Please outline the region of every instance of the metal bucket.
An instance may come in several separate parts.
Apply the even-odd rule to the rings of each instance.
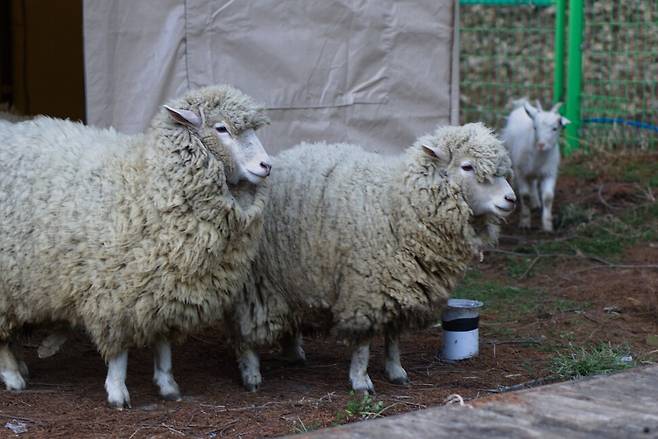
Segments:
[[[479,351],[479,309],[483,306],[482,302],[473,300],[463,299],[449,299],[446,307],[443,312],[442,317],[443,348],[440,357],[444,360],[452,361],[468,359],[478,355]]]

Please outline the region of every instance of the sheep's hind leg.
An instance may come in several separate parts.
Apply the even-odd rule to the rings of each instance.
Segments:
[[[410,382],[406,372],[402,366],[400,360],[399,339],[398,335],[388,334],[387,332],[385,339],[385,350],[386,354],[385,367],[385,373],[388,380],[395,384],[406,384]]]
[[[367,369],[369,360],[369,350],[370,342],[368,341],[357,346],[352,355],[349,375],[351,380],[352,390],[360,392],[367,392],[374,393],[374,387],[370,378],[367,373]]]
[[[21,370],[21,364],[16,359],[10,348],[9,344],[6,342],[0,342],[0,377],[5,384],[7,390],[18,391],[25,389],[26,385],[25,379],[22,375]]]
[[[243,385],[247,391],[254,392],[258,389],[262,382],[262,377],[260,371],[259,355],[254,350],[250,348],[238,350],[237,356]]]
[[[154,345],[154,371],[153,382],[158,386],[160,395],[166,400],[175,401],[180,401],[181,397],[179,387],[174,378],[172,372],[172,356],[170,343],[166,341],[160,341]]]
[[[304,364],[306,361],[306,357],[305,352],[303,348],[303,338],[301,332],[297,332],[288,336],[283,339],[281,344],[282,350],[282,355],[285,360],[291,363],[296,364]]]
[[[130,397],[125,383],[127,371],[128,357],[128,351],[123,351],[108,361],[108,371],[105,383],[105,387],[108,397],[107,401],[110,406],[121,410],[124,408],[130,408]]]

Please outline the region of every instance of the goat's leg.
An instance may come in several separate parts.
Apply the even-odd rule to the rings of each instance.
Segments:
[[[262,377],[260,371],[259,355],[250,347],[241,347],[237,352],[238,361],[243,385],[245,389],[251,392],[255,392],[258,389],[262,382]]]
[[[26,383],[21,371],[21,365],[14,355],[10,348],[9,343],[0,341],[0,378],[5,384],[7,390],[18,391],[25,389]]]
[[[181,399],[179,387],[174,378],[172,372],[172,355],[170,342],[165,341],[159,341],[154,346],[154,370],[153,381],[158,386],[160,395],[166,400],[177,401]]]
[[[536,209],[541,208],[542,205],[540,197],[539,188],[539,179],[534,179],[530,181],[530,206],[532,210]]]
[[[49,334],[40,344],[37,351],[39,358],[46,358],[51,356],[58,352],[63,344],[67,341],[67,337],[66,333],[56,330]]]
[[[531,197],[530,193],[531,187],[526,179],[520,177],[516,179],[518,191],[520,196],[520,205],[521,203],[520,214],[519,227],[524,228],[531,228],[531,210],[530,212]]]
[[[553,232],[552,207],[554,196],[554,191],[556,183],[556,177],[545,177],[541,182],[542,206],[542,229],[547,232]]]
[[[386,355],[385,364],[385,373],[388,380],[395,384],[406,384],[410,381],[406,372],[402,366],[400,361],[399,340],[398,334],[392,334],[387,332],[385,339],[385,351]]]
[[[305,352],[303,348],[303,338],[301,332],[296,332],[292,334],[287,336],[282,340],[281,345],[283,358],[287,361],[291,363],[298,363],[302,364],[306,362]]]
[[[369,392],[374,393],[374,387],[370,378],[367,373],[367,369],[369,360],[369,352],[370,342],[369,340],[358,345],[354,350],[352,356],[349,375],[353,391],[364,392]]]
[[[108,361],[108,371],[105,383],[105,387],[107,394],[107,400],[109,405],[114,408],[121,409],[131,407],[129,393],[125,384],[128,360],[128,351],[123,351]]]

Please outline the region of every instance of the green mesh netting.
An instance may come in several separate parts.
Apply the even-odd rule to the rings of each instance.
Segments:
[[[580,134],[581,145],[592,147],[603,147],[607,149],[626,148],[648,148],[655,149],[658,143],[658,0],[585,0],[584,5],[583,67],[583,83],[581,99],[581,117],[583,122]]]
[[[591,148],[657,148],[658,142],[658,0],[585,0],[583,36],[580,145]],[[461,0],[460,28],[461,34],[461,121],[466,122],[479,120],[499,129],[503,126],[511,101],[521,97],[541,100],[546,107],[553,99],[555,8],[551,0],[488,0]]]

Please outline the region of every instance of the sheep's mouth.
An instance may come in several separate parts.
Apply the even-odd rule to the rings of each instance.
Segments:
[[[509,208],[505,208],[497,205],[494,205],[497,209],[506,213],[507,214],[511,213],[514,209],[515,207],[513,204],[513,206]]]

